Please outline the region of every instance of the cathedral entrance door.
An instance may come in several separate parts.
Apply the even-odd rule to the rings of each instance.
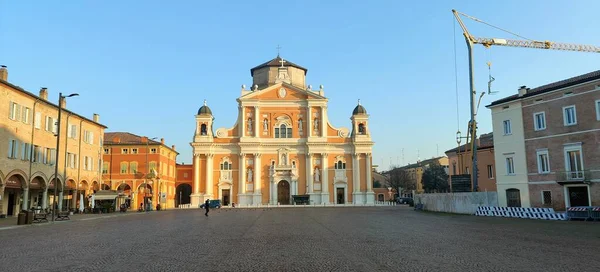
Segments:
[[[222,192],[222,205],[224,206],[228,206],[230,202],[230,189],[223,189]]]
[[[286,180],[282,180],[278,183],[277,188],[277,195],[278,193],[277,200],[279,204],[285,205],[290,204],[290,184]]]
[[[345,197],[344,199],[345,189],[343,188],[337,188],[336,192],[337,204],[345,204]]]

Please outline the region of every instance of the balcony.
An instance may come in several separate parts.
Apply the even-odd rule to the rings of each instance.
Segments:
[[[592,172],[589,170],[584,170],[582,171],[569,171],[557,172],[557,183],[564,185],[564,184],[585,183],[589,183],[592,179]]]
[[[220,181],[232,181],[232,170],[220,170]]]

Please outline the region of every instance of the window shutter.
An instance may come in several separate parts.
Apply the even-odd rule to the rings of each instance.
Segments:
[[[53,126],[51,127],[53,128],[52,132],[56,134],[58,131],[58,125],[57,121],[59,120],[53,118],[52,121]]]
[[[70,124],[68,124],[67,129],[67,133],[68,137],[72,138],[72,125]]]
[[[9,118],[13,120],[14,120],[14,102],[10,102],[9,107]]]
[[[15,109],[14,114],[15,112],[15,116],[14,120],[20,121],[21,119],[21,105],[15,103]]]
[[[14,143],[15,142],[11,139],[9,139],[8,156],[8,158],[11,158],[14,146],[13,142]]]
[[[94,136],[93,132],[90,132],[90,144],[93,144],[94,142]]]
[[[41,113],[37,112],[36,114],[35,112],[35,121],[34,119],[35,124],[35,128],[40,129],[41,125]]]

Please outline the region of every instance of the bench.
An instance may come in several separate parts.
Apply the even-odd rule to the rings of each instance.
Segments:
[[[62,221],[63,220],[70,220],[69,213],[68,211],[59,211],[57,215],[56,220]]]
[[[33,221],[31,222],[35,223],[48,222],[47,215],[47,213],[43,212],[39,212],[41,213],[34,213]]]

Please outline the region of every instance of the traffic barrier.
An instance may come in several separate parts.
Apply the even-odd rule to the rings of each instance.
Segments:
[[[566,220],[570,217],[565,213],[556,213],[553,208],[534,208],[512,207],[493,207],[479,206],[474,214],[477,216],[493,216],[498,217],[517,218],[540,219],[547,220]],[[594,219],[598,218],[600,221],[600,207],[595,207],[594,214]],[[571,211],[576,212],[587,211],[586,209],[576,208]]]
[[[567,215],[569,219],[569,220],[574,219],[581,219],[586,220],[591,219],[591,207],[571,207],[567,208]]]
[[[600,220],[600,207],[592,207],[590,211],[590,217],[594,220]]]

